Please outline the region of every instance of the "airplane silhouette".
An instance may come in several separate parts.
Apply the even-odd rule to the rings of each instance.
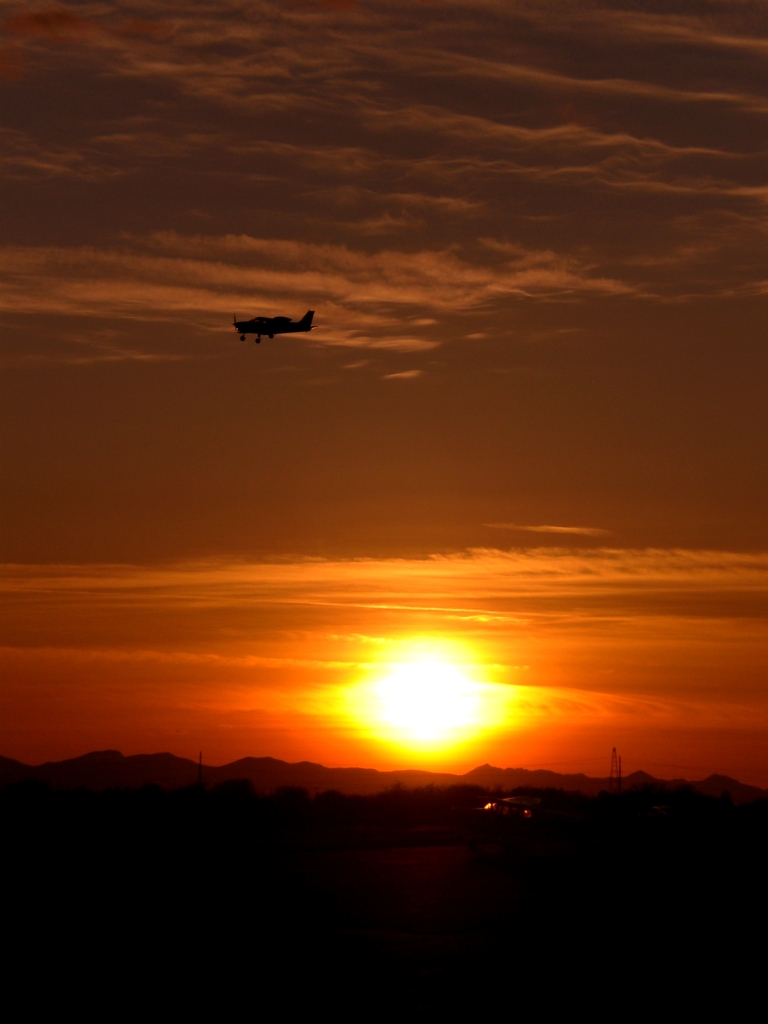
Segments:
[[[255,342],[260,343],[262,335],[266,335],[271,339],[277,334],[307,332],[311,330],[314,311],[309,310],[300,321],[293,321],[289,318],[284,316],[268,317],[259,316],[247,321],[237,321],[236,314],[234,315],[233,324],[240,336],[240,340],[245,340],[246,334],[256,334]]]

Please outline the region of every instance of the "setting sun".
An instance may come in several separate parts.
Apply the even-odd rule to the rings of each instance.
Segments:
[[[403,644],[396,659],[368,667],[368,678],[344,689],[343,699],[346,716],[352,720],[354,730],[376,744],[396,749],[399,757],[417,757],[452,756],[473,747],[482,737],[510,725],[515,687],[488,680],[487,676],[495,670],[478,662],[476,652],[459,645],[430,639],[413,641]]]
[[[476,720],[479,702],[478,687],[464,677],[455,667],[441,662],[423,661],[406,665],[378,683],[376,691],[380,701],[380,714],[383,721],[417,739],[436,739],[457,728],[470,726]]]

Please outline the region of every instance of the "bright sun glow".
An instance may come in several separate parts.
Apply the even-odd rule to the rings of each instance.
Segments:
[[[510,726],[516,715],[515,687],[492,680],[502,666],[482,664],[473,648],[441,639],[419,638],[392,645],[389,652],[396,657],[383,663],[365,665],[367,677],[343,690],[344,713],[358,734],[398,751],[398,759],[404,755],[424,759],[460,756],[486,737]]]
[[[436,661],[422,661],[402,666],[391,675],[381,680],[375,687],[380,704],[380,715],[383,722],[418,739],[434,739],[442,737],[450,731],[471,726],[476,720],[479,701],[478,687],[469,681],[453,666]]]

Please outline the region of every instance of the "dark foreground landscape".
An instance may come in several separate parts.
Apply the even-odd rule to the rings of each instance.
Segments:
[[[23,977],[28,1008],[47,997],[110,1017],[126,1011],[174,1012],[214,1005],[217,1018],[291,1015],[298,1010],[373,1017],[427,1010],[462,1014],[492,1007],[505,1018],[528,1008],[559,1003],[596,1009],[611,995],[625,1011],[647,1004],[686,1007],[723,997],[735,1005],[763,973],[768,841],[768,801],[734,804],[729,797],[649,786],[592,797],[551,789],[516,791],[527,800],[506,806],[510,813],[481,809],[501,794],[478,786],[399,788],[366,797],[288,788],[260,797],[248,782],[229,781],[214,787],[66,790],[28,779],[0,788],[4,893],[2,910],[12,985]]]

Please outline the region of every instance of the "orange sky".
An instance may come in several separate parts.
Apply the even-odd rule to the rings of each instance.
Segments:
[[[112,4],[5,4],[0,19],[0,155],[4,184],[0,233],[2,638],[0,753],[35,762],[113,746],[126,753],[165,749],[219,763],[249,754],[377,766],[547,765],[605,775],[614,744],[628,768],[696,778],[716,770],[768,786],[766,275],[766,15],[762,6],[730,0],[660,4],[521,2],[507,0],[329,3],[122,1]],[[365,702],[378,681],[425,653],[459,666],[485,700],[483,723],[444,744],[395,743]],[[231,315],[300,314],[315,308],[316,332],[243,345],[231,329]]]

